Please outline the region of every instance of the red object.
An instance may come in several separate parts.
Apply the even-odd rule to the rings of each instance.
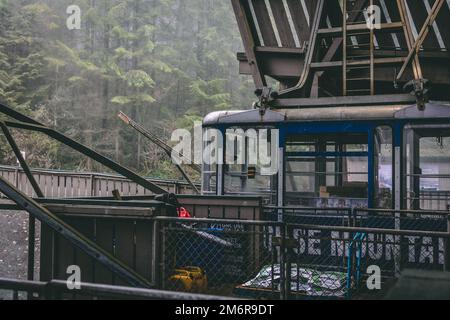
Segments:
[[[179,207],[181,208],[177,208],[178,217],[181,218],[190,218],[192,217],[190,213],[183,207]]]

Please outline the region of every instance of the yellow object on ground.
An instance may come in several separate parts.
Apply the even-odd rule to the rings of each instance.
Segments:
[[[208,283],[206,273],[202,269],[198,267],[182,267],[173,271],[176,273],[169,278],[169,282],[171,287],[176,290],[190,292],[195,292],[199,293],[207,291]]]

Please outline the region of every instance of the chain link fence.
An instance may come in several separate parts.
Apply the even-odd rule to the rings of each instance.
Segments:
[[[251,298],[280,298],[280,291],[279,250],[273,242],[280,230],[279,224],[267,222],[256,222],[225,220],[179,219],[171,220],[160,220],[160,227],[162,246],[163,268],[162,289],[169,290]]]
[[[391,285],[404,269],[436,270],[440,271],[449,270],[450,249],[448,232],[379,229],[374,228],[298,225],[288,225],[288,234],[294,239],[289,250],[288,261],[296,267],[307,271],[309,276],[300,280],[314,279],[305,288],[305,295],[315,297],[325,297],[348,298],[352,297],[356,294],[378,294],[389,289]],[[368,283],[373,271],[378,278]],[[302,284],[295,283],[297,291]]]
[[[413,211],[399,210],[377,209],[354,209],[353,212],[354,226],[387,229],[406,230],[429,231],[445,232],[450,231],[450,226],[448,222],[449,212],[443,211]]]
[[[357,209],[318,209],[267,208],[264,212],[265,221],[217,219],[156,217],[146,218],[144,222],[136,220],[126,223],[129,233],[117,233],[119,220],[109,233],[115,237],[105,239],[106,243],[113,244],[115,253],[131,253],[129,263],[137,267],[137,258],[145,262],[147,273],[156,289],[170,292],[220,296],[235,298],[266,299],[344,299],[362,297],[379,297],[385,293],[405,269],[450,271],[450,229],[448,213]],[[83,266],[84,274],[89,276],[89,263]],[[97,222],[95,230],[100,230],[101,224]],[[74,254],[72,250],[66,250],[69,256]]]
[[[264,218],[269,221],[281,221],[286,223],[318,225],[335,226],[352,226],[353,212],[351,208],[318,208],[314,207],[310,208],[288,207],[264,207]]]
[[[439,270],[448,270],[450,253],[449,240],[450,234],[445,230],[420,230],[420,220],[416,230],[399,230],[383,224],[374,226],[346,214],[344,223],[314,224],[311,216],[302,213],[295,218],[304,223],[195,219],[159,218],[159,228],[161,234],[162,266],[161,289],[166,290],[255,299],[344,299],[366,294],[372,296],[386,292],[404,269]],[[370,281],[373,271],[378,278]]]

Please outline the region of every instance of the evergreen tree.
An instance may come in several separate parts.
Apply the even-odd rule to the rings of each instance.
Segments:
[[[214,110],[248,107],[252,100],[252,84],[250,80],[239,77],[236,56],[241,44],[230,2],[219,0],[0,0],[0,99],[12,106],[35,116],[75,139],[120,162],[145,174],[179,178],[178,174],[164,154],[135,132],[117,120],[117,111],[122,110],[160,136],[168,138],[172,129],[189,126]],[[46,166],[65,169],[100,170],[104,169],[65,147],[42,141],[43,153],[31,147],[32,136],[23,135],[21,139],[38,165],[42,164],[43,155],[48,155]],[[66,27],[67,7],[73,3],[81,7],[81,30],[70,30]],[[4,162],[13,162],[12,158],[5,158]]]

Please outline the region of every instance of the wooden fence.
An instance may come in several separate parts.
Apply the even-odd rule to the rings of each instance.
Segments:
[[[32,172],[46,198],[62,198],[89,197],[93,196],[100,197],[112,196],[112,191],[118,189],[123,196],[150,195],[153,194],[141,186],[123,177],[111,174],[95,173],[85,173],[65,171],[33,169]],[[0,175],[11,183],[21,191],[30,196],[35,197],[34,191],[24,172],[20,167],[0,166]],[[148,179],[167,191],[179,194],[193,194],[191,186],[183,181],[169,180]]]

